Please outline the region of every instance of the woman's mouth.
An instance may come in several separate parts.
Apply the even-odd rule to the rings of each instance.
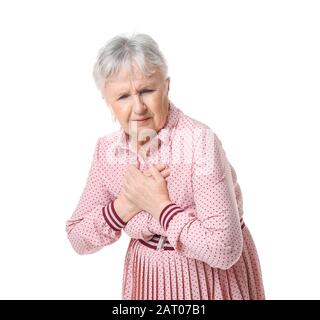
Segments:
[[[145,119],[137,120],[132,120],[135,122],[139,125],[145,124],[150,118],[143,118]]]

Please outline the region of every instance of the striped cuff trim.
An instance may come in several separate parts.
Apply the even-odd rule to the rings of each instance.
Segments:
[[[159,218],[159,222],[165,231],[166,230],[168,229],[169,223],[173,217],[177,214],[184,211],[183,210],[183,209],[174,203],[172,203],[163,208],[163,209],[160,214]]]
[[[116,231],[118,231],[122,229],[126,226],[127,223],[122,220],[118,215],[115,210],[114,205],[114,201],[111,201],[107,206],[102,208],[103,215],[105,220],[111,228],[115,230]]]

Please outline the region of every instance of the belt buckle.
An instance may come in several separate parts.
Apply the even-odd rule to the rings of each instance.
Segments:
[[[157,246],[157,250],[158,250],[162,249],[164,245],[164,241],[166,237],[161,235],[158,242]]]

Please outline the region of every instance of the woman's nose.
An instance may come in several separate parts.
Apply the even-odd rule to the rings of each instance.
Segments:
[[[133,111],[138,114],[144,113],[146,109],[146,107],[142,99],[139,94],[133,96]]]

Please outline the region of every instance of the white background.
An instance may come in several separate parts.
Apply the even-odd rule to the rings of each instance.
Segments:
[[[0,1],[0,100],[1,160],[0,173],[0,298],[6,299],[120,299],[124,258],[129,238],[124,232],[118,241],[93,255],[79,256],[72,249],[65,232],[65,223],[75,208],[85,183],[97,138],[118,129],[94,84],[91,73],[98,49],[110,38],[118,33],[144,32],[154,37],[168,60],[171,82],[170,99],[188,115],[209,125],[220,137],[229,160],[236,170],[243,194],[245,220],[254,238],[260,257],[267,299],[320,299],[320,267],[319,145],[320,69],[320,1],[256,1],[78,1]]]

